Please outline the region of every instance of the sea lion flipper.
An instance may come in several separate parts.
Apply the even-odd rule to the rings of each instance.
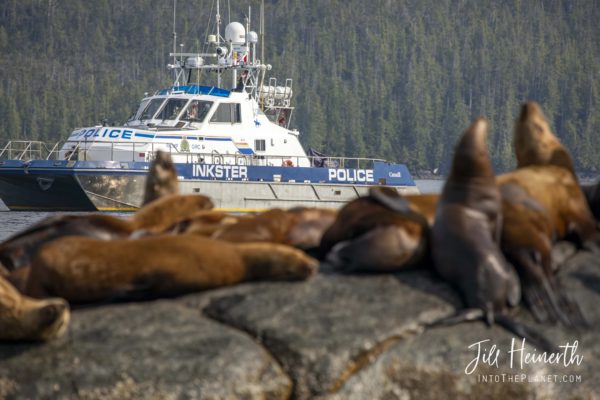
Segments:
[[[518,336],[527,340],[537,347],[538,347],[547,352],[558,352],[559,350],[556,345],[555,345],[541,333],[533,329],[522,323],[518,322],[511,318],[503,314],[496,314],[496,321],[499,325]]]
[[[407,213],[411,212],[410,204],[406,198],[401,196],[397,193],[391,193],[385,189],[385,191],[380,188],[376,187],[370,187],[369,190],[369,197],[392,211],[396,211],[402,213]]]
[[[588,319],[583,312],[579,304],[571,295],[566,289],[557,284],[556,289],[558,300],[561,306],[566,312],[570,321],[570,325],[577,329],[585,329],[590,327],[591,325]]]
[[[550,316],[549,311],[540,293],[540,289],[537,285],[533,285],[529,283],[524,283],[525,287],[523,292],[524,294],[524,300],[532,314],[537,321],[542,323],[549,321],[553,321],[556,319]]]
[[[426,217],[420,213],[412,209],[409,201],[404,197],[394,191],[393,192],[388,188],[371,187],[369,190],[369,197],[381,205],[392,211],[396,212],[408,219],[419,224],[426,229],[430,228]]]

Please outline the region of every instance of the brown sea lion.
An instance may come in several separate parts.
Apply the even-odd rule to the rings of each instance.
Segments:
[[[575,174],[575,170],[573,161],[568,151],[551,130],[547,119],[538,104],[534,102],[528,102],[523,104],[520,115],[515,125],[514,136],[514,144],[517,161],[517,167],[520,168],[535,165],[552,165],[562,167]]]
[[[337,215],[337,210],[321,208],[303,207],[297,207],[286,211],[294,217],[293,222],[290,228],[286,233],[286,237],[284,243],[306,251],[310,251],[317,248],[325,231],[334,223]]]
[[[328,263],[338,270],[346,272],[391,272],[414,266],[423,260],[428,253],[427,248],[430,216],[424,213],[434,214],[431,205],[436,203],[431,198],[415,200],[419,195],[402,197],[393,189],[382,187],[375,187],[370,190],[369,195],[351,201],[340,210],[334,223],[323,235],[319,249],[319,257],[327,259]]]
[[[530,197],[543,206],[548,213],[555,240],[573,238],[579,245],[588,250],[600,253],[600,236],[593,216],[588,206],[584,195],[574,175],[565,168],[551,165],[533,166],[523,168],[498,176],[497,181],[499,186],[510,184],[517,185],[524,189]]]
[[[266,242],[286,244],[298,248],[309,250],[317,247],[323,233],[333,222],[337,213],[335,210],[316,208],[297,207],[289,210],[277,209],[272,209],[254,216],[247,216],[237,217],[237,223],[225,225],[213,234],[212,238],[234,242]]]
[[[317,271],[318,263],[301,251],[287,246],[268,243],[254,243],[234,244],[193,235],[168,235],[164,236],[154,236],[128,241],[102,241],[80,237],[61,238],[42,247],[33,261],[25,293],[33,297],[59,296],[71,302],[80,303],[133,298],[151,298],[176,295],[235,284],[243,281],[260,280],[299,280],[306,279]]]
[[[236,243],[245,242],[260,242],[285,243],[287,233],[291,228],[294,221],[294,217],[284,209],[274,208],[259,214],[238,219],[237,223],[224,226],[213,234],[212,238]]]
[[[142,205],[145,205],[155,200],[164,196],[178,194],[179,192],[177,172],[169,153],[160,150],[156,152],[155,157],[150,166],[146,180],[144,196]]]
[[[507,329],[538,344],[546,350],[554,347],[539,334],[509,318],[506,313],[510,307],[514,307],[519,303],[521,295],[519,278],[514,269],[506,261],[498,246],[499,235],[501,228],[501,203],[499,190],[495,182],[495,178],[487,150],[488,123],[484,118],[477,118],[465,132],[456,147],[450,174],[445,184],[438,204],[436,217],[432,232],[432,251],[434,266],[440,276],[458,288],[468,308],[457,316],[434,322],[431,326],[484,318],[490,324],[495,322]]]
[[[12,270],[29,265],[32,257],[42,245],[59,237],[75,235],[93,237],[99,239],[108,240],[127,237],[135,230],[129,221],[108,215],[97,214],[85,215],[59,215],[49,217],[14,235],[0,245],[0,261],[8,270]]]
[[[540,166],[551,165],[564,168],[570,171],[577,179],[572,158],[566,148],[554,134],[551,130],[547,120],[538,104],[534,102],[528,102],[523,105],[518,119],[515,126],[514,143],[519,168],[536,165]],[[600,190],[598,184],[581,186],[589,206],[597,222],[600,221]]]
[[[227,225],[232,225],[238,223],[241,219],[252,218],[255,216],[232,215],[228,213],[212,210],[203,210],[195,213],[169,227],[161,233],[168,234],[193,234],[206,237],[210,237]]]
[[[213,204],[209,197],[197,194],[183,195],[174,194],[163,196],[142,207],[134,213],[131,220],[134,230],[145,230],[154,233],[162,232],[171,226],[191,216],[199,211],[208,210],[213,209]]]
[[[42,341],[54,339],[63,335],[67,329],[70,316],[68,304],[63,299],[54,299],[38,300],[22,295],[16,289],[0,275],[0,341]]]
[[[542,322],[554,322],[559,320],[569,326],[585,326],[587,322],[578,305],[560,285],[555,275],[552,260],[552,246],[556,237],[550,213],[542,204],[529,195],[526,189],[512,181],[500,185],[502,199],[503,227],[501,238],[501,247],[506,257],[515,267],[521,279],[523,296],[527,305],[536,319]]]

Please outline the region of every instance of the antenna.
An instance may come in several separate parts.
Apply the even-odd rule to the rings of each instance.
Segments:
[[[260,27],[261,47],[261,58],[260,62],[264,64],[265,60],[264,55],[264,50],[265,46],[264,41],[265,30],[264,21],[264,0],[261,1],[261,5],[260,14],[261,12],[260,21]]]
[[[217,48],[220,44],[220,25],[221,21],[220,16],[220,5],[219,0],[217,0],[217,6],[216,23],[217,33],[216,31]],[[221,69],[217,67],[217,87],[221,88]]]
[[[176,57],[177,49],[176,40],[177,36],[176,31],[176,4],[177,0],[173,0],[173,64],[175,67],[176,63]],[[177,73],[176,69],[174,69],[175,78],[177,81]]]

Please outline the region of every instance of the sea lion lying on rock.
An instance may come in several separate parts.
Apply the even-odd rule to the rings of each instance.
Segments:
[[[319,258],[325,258],[335,269],[347,272],[386,272],[395,271],[410,267],[420,262],[428,252],[427,248],[429,225],[429,221],[433,221],[435,196],[424,195],[400,196],[395,189],[383,187],[372,187],[368,196],[352,200],[340,210],[334,223],[323,235],[319,249]]]
[[[169,153],[160,150],[157,151],[154,159],[151,164],[147,175],[143,200],[142,205],[145,205],[161,197],[169,195],[178,194],[179,192],[177,172]]]
[[[63,335],[67,329],[70,316],[68,304],[63,299],[54,299],[38,300],[22,295],[8,282],[0,275],[0,341],[28,341],[49,340],[57,338]]]
[[[123,239],[131,235],[138,236],[161,232],[190,215],[203,210],[211,209],[214,205],[208,197],[199,195],[169,195],[156,200],[140,209],[128,220],[101,214],[73,215],[54,215],[43,220],[8,239],[0,245],[0,262],[9,270],[24,267],[30,264],[32,257],[43,244],[64,236],[84,236],[104,240]]]
[[[507,311],[519,304],[521,297],[520,282],[517,273],[504,257],[499,248],[499,236],[502,229],[502,217],[501,198],[487,150],[488,123],[484,118],[477,118],[465,132],[456,147],[450,174],[444,186],[437,208],[437,212],[432,232],[432,254],[435,268],[441,277],[458,288],[468,308],[457,316],[438,321],[431,325],[454,323],[463,320],[484,318],[488,324],[497,323],[509,330],[536,343],[545,348],[552,348],[552,345],[539,334],[507,317]]]
[[[59,296],[75,303],[82,303],[122,299],[152,298],[170,296],[235,284],[243,281],[262,280],[303,280],[317,272],[318,262],[300,251],[287,246],[268,243],[250,243],[234,244],[193,235],[162,236],[154,236],[128,241],[103,241],[81,237],[69,237],[58,239],[42,247],[33,261],[25,293],[33,297]]]
[[[224,226],[236,224],[242,219],[249,218],[253,218],[255,216],[235,215],[224,212],[212,210],[203,210],[197,212],[186,218],[174,224],[161,233],[168,234],[192,234],[207,237],[213,236],[217,231],[221,230]]]
[[[134,231],[134,227],[129,221],[108,215],[97,214],[85,215],[65,215],[59,214],[47,218],[12,236],[0,245],[0,261],[10,271],[29,265],[32,257],[42,245],[57,238],[65,236],[88,236],[106,240],[126,237]]]
[[[306,250],[316,248],[319,244],[322,234],[333,222],[337,214],[336,210],[299,207],[288,210],[278,209],[271,209],[255,216],[249,216],[238,218],[237,223],[225,225],[213,234],[212,238],[233,242],[268,242],[285,244]]]
[[[212,209],[214,205],[209,197],[197,194],[183,195],[175,194],[161,197],[147,204],[135,212],[132,217],[131,222],[134,230],[146,231],[150,233],[160,233],[177,223],[188,218],[198,212]]]

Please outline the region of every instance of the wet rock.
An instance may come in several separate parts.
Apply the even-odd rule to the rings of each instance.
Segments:
[[[16,398],[155,399],[266,399],[284,399],[289,397],[291,382],[270,355],[245,334],[202,317],[199,310],[186,307],[174,301],[165,300],[156,302],[116,305],[74,311],[69,334],[63,339],[43,345],[17,344],[0,344],[0,394]]]
[[[295,384],[294,396],[298,399],[311,398],[315,395],[337,391],[348,378],[368,364],[395,341],[418,333],[424,323],[452,314],[459,302],[453,291],[446,285],[432,278],[428,272],[412,271],[396,275],[365,275],[349,276],[328,274],[319,276],[311,281],[294,285],[262,284],[250,286],[234,295],[217,298],[204,310],[207,315],[248,332],[262,342],[267,349],[278,359]]]
[[[65,338],[46,344],[0,344],[0,399],[288,399],[371,399],[375,400],[456,398],[469,399],[595,399],[600,390],[600,258],[580,251],[569,259],[561,270],[561,282],[577,300],[590,322],[590,328],[578,332],[559,325],[537,324],[526,310],[517,311],[514,318],[540,331],[558,345],[578,343],[577,355],[582,356],[581,363],[567,366],[539,363],[509,366],[509,354],[514,336],[498,326],[488,327],[482,322],[464,323],[449,327],[424,329],[426,323],[452,314],[462,305],[455,291],[427,270],[377,275],[340,275],[324,273],[306,282],[296,283],[273,282],[249,283],[169,300],[102,306],[74,311],[69,332]],[[493,344],[501,351],[497,366],[480,363],[471,375],[464,372],[475,356],[473,344],[486,339],[482,347]],[[527,382],[532,379],[562,380],[564,376],[576,382]],[[526,347],[525,352],[534,352],[533,347]]]
[[[595,399],[600,393],[600,340],[598,336],[600,319],[600,260],[589,253],[580,252],[561,271],[561,280],[582,306],[591,324],[590,328],[582,332],[566,329],[560,325],[541,325],[532,320],[528,312],[522,310],[515,315],[515,319],[540,331],[559,346],[578,344],[576,355],[582,358],[571,359],[571,351],[565,352],[568,365],[563,361],[558,363],[526,362],[526,355],[543,353],[526,343],[523,352],[519,351],[522,344],[521,339],[496,326],[488,327],[482,322],[465,323],[453,326],[426,330],[421,335],[408,337],[395,343],[373,363],[350,378],[337,393],[320,396],[320,400],[355,399],[430,399],[447,398],[480,399]],[[489,340],[481,344],[481,349],[489,350],[493,344],[500,351],[497,363],[487,364],[480,362],[474,370],[470,371],[469,365],[476,356],[477,345],[469,346],[484,340]],[[511,349],[515,350],[511,363]]]

